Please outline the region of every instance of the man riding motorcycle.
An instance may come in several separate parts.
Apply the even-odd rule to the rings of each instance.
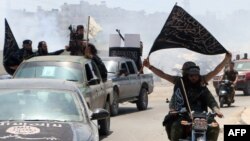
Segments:
[[[234,69],[234,62],[231,61],[228,68],[225,69],[224,72],[222,79],[223,80],[227,79],[228,80],[232,82],[231,90],[232,94],[231,95],[232,103],[234,103],[235,89],[236,83],[238,79],[238,71]]]
[[[143,65],[147,67],[154,73],[160,77],[167,80],[172,83],[175,84],[174,88],[174,92],[171,98],[170,104],[169,105],[170,111],[178,111],[184,107],[190,111],[188,112],[194,111],[199,112],[208,111],[207,107],[211,108],[211,110],[217,114],[220,118],[224,116],[220,111],[217,103],[212,95],[206,86],[208,81],[210,80],[217,74],[221,71],[228,60],[231,59],[231,53],[227,53],[224,59],[214,70],[209,73],[205,75],[200,75],[200,68],[193,62],[188,62],[184,63],[182,69],[183,73],[182,77],[177,76],[173,76],[166,73],[153,66],[149,64],[149,59],[144,59]],[[166,115],[164,123],[168,137],[172,141],[177,141],[182,138],[184,133],[183,128],[181,124],[181,118],[177,116]],[[216,141],[218,137],[219,133],[219,126],[216,127],[218,128],[208,129],[207,134],[208,134],[206,139]],[[183,94],[186,93],[186,95]]]

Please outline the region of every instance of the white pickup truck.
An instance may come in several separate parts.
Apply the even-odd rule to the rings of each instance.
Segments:
[[[57,55],[55,56],[51,55],[49,56],[39,56],[23,61],[18,68],[14,74],[12,79],[25,78],[40,78],[61,79],[75,82],[81,91],[90,109],[93,110],[97,108],[102,108],[108,111],[110,110],[110,105],[112,105],[113,98],[112,91],[113,93],[112,80],[103,81],[100,74],[100,71],[94,61],[85,58],[81,56]],[[98,120],[100,134],[104,135],[108,135],[110,130],[110,117],[104,119]]]
[[[102,59],[108,71],[108,79],[112,80],[113,84],[113,100],[111,108],[111,112],[110,112],[113,116],[118,114],[119,103],[125,102],[128,101],[132,103],[136,103],[138,111],[139,110],[143,110],[147,109],[148,103],[148,94],[152,93],[154,85],[153,76],[152,74],[141,74],[139,73],[135,63],[132,59],[130,59],[123,57],[102,57]]]

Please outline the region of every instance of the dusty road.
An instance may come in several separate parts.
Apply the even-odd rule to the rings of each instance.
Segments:
[[[149,97],[149,108],[145,111],[138,111],[135,104],[126,103],[120,104],[119,115],[111,118],[111,131],[110,135],[101,138],[102,141],[168,141],[167,136],[164,127],[162,126],[162,122],[164,117],[168,111],[168,105],[165,101],[166,97],[170,99],[172,92],[172,85],[166,83],[167,87],[158,84],[155,88],[153,93]],[[236,101],[231,108],[223,108],[220,110],[224,113],[224,118],[220,119],[217,117],[216,119],[220,124],[221,129],[220,134],[218,141],[223,141],[223,124],[240,124],[240,116],[245,107],[250,105],[249,101],[250,97],[246,96],[242,96],[241,92],[240,91],[236,96]],[[210,83],[209,88],[214,94],[214,89]],[[217,96],[214,97],[218,100]]]

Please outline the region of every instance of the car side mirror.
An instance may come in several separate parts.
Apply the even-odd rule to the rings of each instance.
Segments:
[[[108,111],[104,109],[98,108],[96,109],[95,109],[91,116],[91,120],[98,120],[108,118],[110,115]]]

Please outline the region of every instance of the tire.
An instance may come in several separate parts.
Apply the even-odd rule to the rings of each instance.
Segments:
[[[113,94],[113,100],[112,104],[110,108],[110,112],[111,116],[116,116],[118,114],[119,110],[118,94],[118,90],[116,89],[114,89]]]
[[[110,130],[110,117],[109,117],[105,119],[98,120],[99,130],[100,135],[108,135]],[[110,105],[108,101],[107,101],[105,105],[105,109],[109,112],[110,112]]]
[[[215,93],[216,91],[217,96],[219,96],[219,88],[215,88]]]
[[[147,90],[144,88],[142,88],[139,95],[138,100],[136,102],[137,108],[139,111],[144,110],[146,110],[148,105],[148,97]]]
[[[244,93],[244,95],[250,95],[250,86],[248,81],[246,87],[243,91]]]
[[[223,96],[222,98],[221,96],[219,101],[220,103],[220,107],[223,108],[224,100]]]

